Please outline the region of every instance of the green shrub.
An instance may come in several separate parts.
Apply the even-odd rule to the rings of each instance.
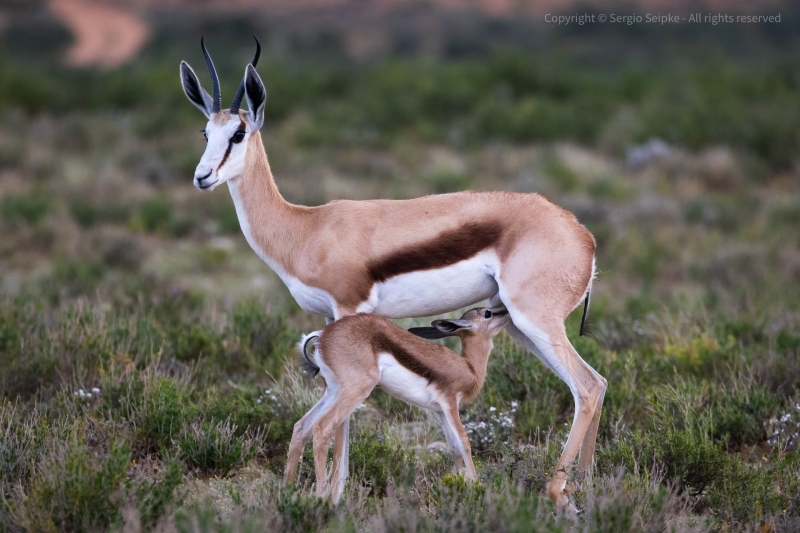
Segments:
[[[177,328],[177,337],[175,341],[175,357],[182,361],[195,361],[201,358],[216,360],[219,355],[223,350],[221,336],[215,333],[208,328],[197,324],[190,324]]]
[[[295,343],[299,335],[287,326],[285,316],[279,312],[268,313],[266,306],[255,300],[248,299],[237,303],[234,307],[228,332],[230,347],[228,354],[231,364],[237,363],[249,368],[265,369],[271,372],[277,372],[285,354]]]
[[[44,385],[49,385],[56,376],[59,363],[57,355],[48,349],[47,331],[41,320],[41,312],[31,306],[23,304],[21,299],[17,305],[0,308],[0,364],[4,370],[0,375],[0,395],[6,400],[15,400],[19,397],[26,400],[35,394]]]
[[[176,383],[165,378],[157,378],[153,384],[145,388],[142,406],[131,405],[132,414],[137,422],[141,432],[145,451],[163,451],[170,448],[175,440],[180,434],[182,428],[188,421],[193,413],[193,407],[187,397],[187,392]]]
[[[52,430],[48,425],[47,421],[36,413],[29,416],[25,416],[18,413],[16,408],[4,401],[0,408],[0,496],[10,497],[13,486],[18,483],[26,484],[35,470],[44,446],[46,436]]]
[[[256,432],[265,429],[275,422],[282,421],[282,417],[275,413],[272,406],[267,402],[259,402],[252,394],[238,390],[231,390],[223,392],[213,388],[208,397],[202,403],[202,411],[208,420],[218,422],[228,420],[235,429],[235,435],[242,435],[245,431]]]
[[[130,449],[124,445],[111,445],[105,458],[95,457],[84,445],[72,442],[57,446],[45,457],[41,468],[32,481],[27,497],[21,505],[20,518],[26,529],[37,531],[87,531],[104,530],[121,522],[121,516],[118,501],[122,497],[127,467],[130,460]]]
[[[130,218],[131,210],[129,206],[121,205],[110,205],[103,203],[96,203],[90,202],[82,198],[74,198],[70,204],[70,211],[74,219],[83,227],[90,227],[94,225],[106,222],[113,222],[120,223],[126,221]]]
[[[759,520],[765,514],[774,514],[786,509],[790,502],[786,489],[793,486],[791,482],[780,478],[756,465],[749,465],[737,456],[726,454],[722,443],[714,443],[690,431],[681,431],[667,428],[653,432],[637,432],[623,438],[613,446],[600,449],[598,455],[598,467],[603,471],[621,464],[631,472],[647,471],[662,472],[666,480],[676,482],[678,488],[696,499],[695,506],[701,509],[709,505],[711,511],[722,520],[744,524]]]
[[[189,468],[207,475],[226,476],[231,470],[244,466],[255,457],[258,450],[258,442],[261,437],[257,430],[253,433],[247,430],[240,434],[236,434],[236,427],[229,419],[223,422],[211,423],[204,423],[194,422],[181,432],[180,449],[180,457]]]
[[[153,483],[148,480],[142,480],[137,483],[133,483],[133,487],[128,487],[128,499],[133,499],[139,513],[139,520],[143,528],[152,528],[179,503],[178,490],[183,481],[183,466],[180,461],[168,457],[162,464],[160,470],[160,479]]]
[[[333,510],[327,501],[313,495],[305,494],[292,486],[282,490],[276,495],[275,506],[277,516],[273,526],[276,530],[293,533],[313,533],[324,530],[333,515]]]
[[[364,432],[351,441],[349,463],[351,476],[369,484],[371,493],[379,496],[385,494],[387,489],[390,478],[400,482],[407,481],[409,475],[413,474],[414,462],[414,452],[405,448],[398,443],[392,443],[382,435],[372,432]]]
[[[233,205],[226,203],[218,208],[214,214],[220,233],[227,234],[240,234],[240,225],[236,211]]]
[[[50,209],[50,201],[45,191],[35,188],[24,194],[7,195],[0,203],[0,212],[5,220],[12,222],[24,222],[30,224],[35,224],[42,220]]]
[[[139,215],[141,219],[144,230],[148,232],[166,232],[173,217],[173,206],[168,198],[161,196],[156,196],[145,201],[141,206]]]

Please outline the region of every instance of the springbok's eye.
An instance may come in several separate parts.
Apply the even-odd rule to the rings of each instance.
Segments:
[[[484,316],[487,320],[488,319],[492,317],[492,312],[490,310],[486,310],[484,314]]]
[[[235,132],[231,138],[231,142],[236,144],[240,143],[244,139],[245,133],[245,131],[240,130]]]
[[[201,132],[203,135],[206,141],[208,141],[208,138],[206,130],[201,130]]]

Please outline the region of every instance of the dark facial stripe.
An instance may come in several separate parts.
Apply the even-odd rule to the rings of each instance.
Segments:
[[[445,231],[432,240],[418,244],[413,245],[394,253],[370,262],[368,266],[370,277],[376,282],[382,282],[390,278],[401,274],[415,271],[442,268],[470,258],[497,243],[501,237],[502,229],[499,223],[493,222],[470,222],[456,229]]]
[[[220,164],[217,169],[217,173],[225,163],[231,152],[233,143],[229,140],[229,142],[225,153]],[[244,121],[240,119],[240,124],[238,129],[243,129],[246,127]]]
[[[410,371],[424,378],[430,382],[441,382],[441,377],[434,369],[430,368],[408,351],[401,345],[396,343],[382,332],[380,332],[372,336],[373,349],[378,353],[388,353],[395,357],[396,360]]]

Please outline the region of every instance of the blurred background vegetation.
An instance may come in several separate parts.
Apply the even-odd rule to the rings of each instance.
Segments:
[[[591,315],[596,340],[576,337],[578,315],[567,324],[578,351],[609,380],[595,475],[574,497],[587,512],[577,527],[583,531],[737,530],[792,531],[800,527],[800,159],[800,7],[780,0],[759,7],[764,14],[782,13],[780,24],[557,25],[542,21],[551,6],[478,2],[459,8],[435,2],[308,2],[285,6],[107,2],[101,7],[125,11],[147,29],[143,46],[113,65],[76,65],[70,53],[78,35],[61,8],[76,8],[104,25],[100,5],[82,0],[4,1],[0,3],[0,397],[0,531],[87,531],[112,529],[221,530],[351,530],[464,531],[464,524],[492,524],[495,531],[564,530],[542,493],[573,415],[568,388],[508,338],[498,340],[484,393],[465,413],[484,486],[476,487],[448,474],[450,461],[426,447],[443,438],[430,418],[377,392],[355,416],[351,484],[344,506],[332,510],[312,497],[308,484],[296,492],[279,490],[279,480],[292,424],[319,396],[319,386],[297,370],[292,344],[323,321],[300,311],[277,277],[247,248],[228,193],[196,191],[190,180],[204,148],[203,118],[179,89],[178,63],[185,58],[210,88],[198,41],[204,35],[221,77],[224,103],[230,101],[252,54],[254,33],[265,47],[258,68],[268,90],[264,142],[279,187],[289,201],[313,206],[338,198],[406,198],[465,189],[540,192],[575,213],[599,241]],[[564,13],[720,12],[720,4],[638,3],[601,7],[592,3],[561,6]],[[314,482],[306,461],[301,479]]]

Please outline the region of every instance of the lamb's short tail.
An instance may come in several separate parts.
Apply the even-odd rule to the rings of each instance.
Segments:
[[[301,367],[314,377],[319,373],[320,368],[309,356],[307,352],[307,346],[318,338],[319,338],[322,332],[323,331],[319,330],[303,336],[298,345],[300,353],[300,359]]]

